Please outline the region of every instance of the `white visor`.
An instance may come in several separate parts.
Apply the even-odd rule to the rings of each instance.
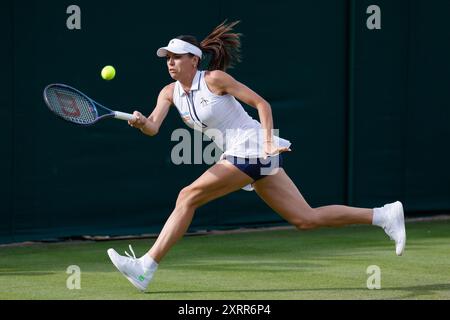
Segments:
[[[166,47],[162,47],[157,50],[157,56],[160,57],[165,57],[169,51],[170,52],[177,54],[185,54],[190,53],[194,55],[199,57],[201,60],[202,56],[202,52],[198,47],[191,44],[185,41],[178,39],[172,39]]]

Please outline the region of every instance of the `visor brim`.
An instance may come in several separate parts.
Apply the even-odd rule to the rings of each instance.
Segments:
[[[166,57],[168,52],[170,52],[176,54],[185,54],[190,53],[185,51],[184,50],[172,48],[166,47],[162,47],[157,50],[157,56],[160,57]]]

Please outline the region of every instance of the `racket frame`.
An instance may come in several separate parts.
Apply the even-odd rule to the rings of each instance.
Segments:
[[[135,116],[131,114],[112,110],[97,102],[82,92],[77,89],[65,84],[58,83],[54,83],[46,86],[43,92],[43,97],[45,102],[47,106],[54,115],[68,122],[76,125],[89,126],[96,124],[99,121],[106,118],[114,118],[127,121],[130,120],[134,120]],[[87,123],[80,123],[68,120],[54,111],[51,107],[51,103],[49,102],[47,94],[47,90],[52,87],[61,87],[66,89],[70,91],[73,91],[88,100],[89,106],[94,112],[96,116],[94,121]],[[107,112],[99,117],[99,115],[98,109]]]

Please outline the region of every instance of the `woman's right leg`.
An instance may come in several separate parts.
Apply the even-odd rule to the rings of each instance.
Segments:
[[[182,190],[178,197],[175,208],[168,219],[153,246],[144,256],[139,259],[121,256],[112,248],[108,250],[108,254],[111,260],[118,270],[138,289],[144,291],[152,279],[154,274],[158,267],[158,264],[171,248],[186,232],[191,222],[196,209],[202,205],[212,200],[220,197],[237,190],[252,182],[252,179],[226,160],[224,160],[214,165],[195,181],[190,185]]]
[[[177,199],[175,208],[168,219],[154,244],[148,253],[156,262],[159,262],[176,242],[185,234],[191,222],[196,209],[210,201],[223,196],[239,189],[253,181],[252,179],[226,160],[223,160],[214,165],[190,185],[181,190]]]

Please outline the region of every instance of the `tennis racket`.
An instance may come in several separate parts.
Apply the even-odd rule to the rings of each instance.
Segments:
[[[75,88],[62,84],[49,84],[44,90],[43,94],[46,104],[53,113],[65,120],[78,125],[92,125],[102,119],[113,118],[127,121],[135,119],[135,116],[131,114],[112,110],[96,102]]]

